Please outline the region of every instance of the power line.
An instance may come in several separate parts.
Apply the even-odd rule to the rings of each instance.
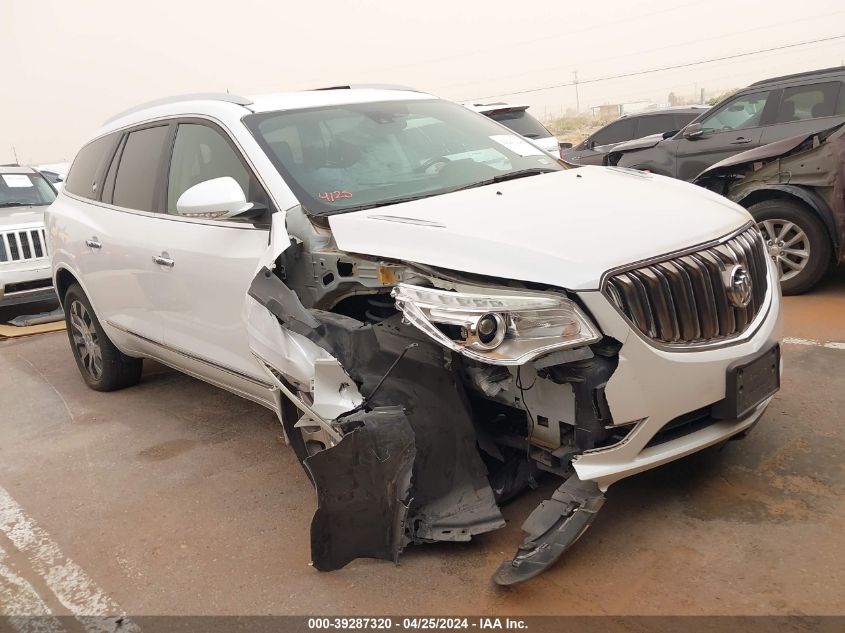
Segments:
[[[624,24],[666,13],[673,12],[692,5],[700,5],[699,0],[694,0],[686,3],[664,8],[648,13],[639,13],[626,16],[617,20],[600,22],[594,25],[579,29],[557,33],[549,36],[537,37],[531,39],[514,41],[508,41],[508,46],[513,48],[550,40],[560,40],[571,41],[572,36],[618,24]],[[490,46],[443,57],[401,64],[380,69],[384,71],[431,64],[496,52],[501,49],[497,46]]]
[[[832,12],[808,16],[794,17],[789,20],[742,29],[713,36],[691,40],[686,40],[649,49],[630,51],[624,54],[598,58],[592,56],[588,59],[574,62],[567,65],[558,65],[540,68],[504,75],[500,74],[482,79],[439,86],[438,90],[489,82],[535,74],[542,72],[550,72],[564,69],[569,70],[573,69],[584,63],[595,64],[599,62],[611,61],[624,58],[628,59],[634,56],[676,48],[750,33],[811,20],[815,20],[845,13],[845,9]]]
[[[763,53],[794,48],[807,45],[826,42],[845,38],[845,34],[817,39],[764,49],[760,49],[732,55],[713,58],[686,63],[603,77],[592,79],[582,80],[516,91],[476,97],[469,100],[474,101],[497,97],[518,95],[565,87],[569,87],[577,84],[582,85],[617,79],[626,78],[670,70],[690,67],[710,63],[735,59]]]

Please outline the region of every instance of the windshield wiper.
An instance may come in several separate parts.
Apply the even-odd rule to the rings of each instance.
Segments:
[[[489,179],[449,189],[422,193],[365,204],[343,208],[322,213],[318,213],[314,215],[333,215],[337,213],[342,213],[365,210],[413,201],[425,198],[493,184],[539,174],[553,172],[559,170],[544,168],[530,168],[499,175]]]
[[[5,202],[0,202],[0,208],[14,207],[21,206],[35,206],[35,204],[31,202],[17,201],[7,201]]]
[[[538,167],[534,168],[525,169],[499,175],[487,180],[469,184],[449,191],[457,191],[495,184],[507,181],[540,174],[553,172],[559,170]]]
[[[381,201],[343,208],[322,213],[317,213],[314,215],[333,215],[338,213],[342,213],[366,210],[390,205],[413,201],[446,193],[450,191],[444,191],[440,191],[428,192],[401,197],[388,199]]]

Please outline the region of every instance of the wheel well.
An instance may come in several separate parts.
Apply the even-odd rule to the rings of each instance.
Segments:
[[[73,274],[65,269],[58,269],[56,276],[56,292],[61,303],[63,304],[65,295],[70,286],[77,281]]]
[[[810,209],[816,212],[816,210],[811,208],[806,202],[797,196],[788,192],[781,190],[768,190],[765,189],[753,191],[740,201],[741,206],[747,208],[759,202],[776,199],[782,199],[792,201]]]
[[[746,197],[739,201],[740,205],[747,209],[757,203],[770,200],[786,200],[799,205],[813,213],[820,219],[835,250],[838,248],[835,230],[830,216],[826,209],[821,209],[815,204],[801,196],[788,191],[777,189],[760,189],[749,193]]]

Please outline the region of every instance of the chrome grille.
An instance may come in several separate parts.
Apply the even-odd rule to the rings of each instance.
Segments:
[[[47,257],[46,236],[44,227],[34,227],[32,228],[21,228],[0,233],[0,263],[21,262]]]
[[[765,301],[768,285],[766,250],[758,230],[753,226],[720,243],[661,261],[615,273],[608,277],[603,291],[642,334],[660,343],[671,345],[704,344],[732,338],[742,334],[758,313]],[[751,282],[751,295],[747,307],[737,307],[731,300],[728,290],[730,272],[737,265],[744,267]]]

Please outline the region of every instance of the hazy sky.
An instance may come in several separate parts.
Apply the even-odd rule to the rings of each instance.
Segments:
[[[572,86],[515,95],[506,93],[571,82],[575,70],[582,81],[719,57],[845,34],[845,4],[840,0],[741,2],[734,0],[685,1],[631,0],[564,1],[436,0],[330,0],[260,2],[255,0],[0,0],[0,163],[13,161],[13,145],[22,164],[70,160],[81,142],[112,114],[147,100],[180,93],[218,91],[251,94],[360,82],[399,83],[460,101],[483,97],[528,103],[540,119],[576,105]],[[839,65],[845,60],[845,39],[622,79],[580,85],[580,107],[647,99],[664,103],[669,92],[693,96],[703,87],[709,94],[774,75]]]

